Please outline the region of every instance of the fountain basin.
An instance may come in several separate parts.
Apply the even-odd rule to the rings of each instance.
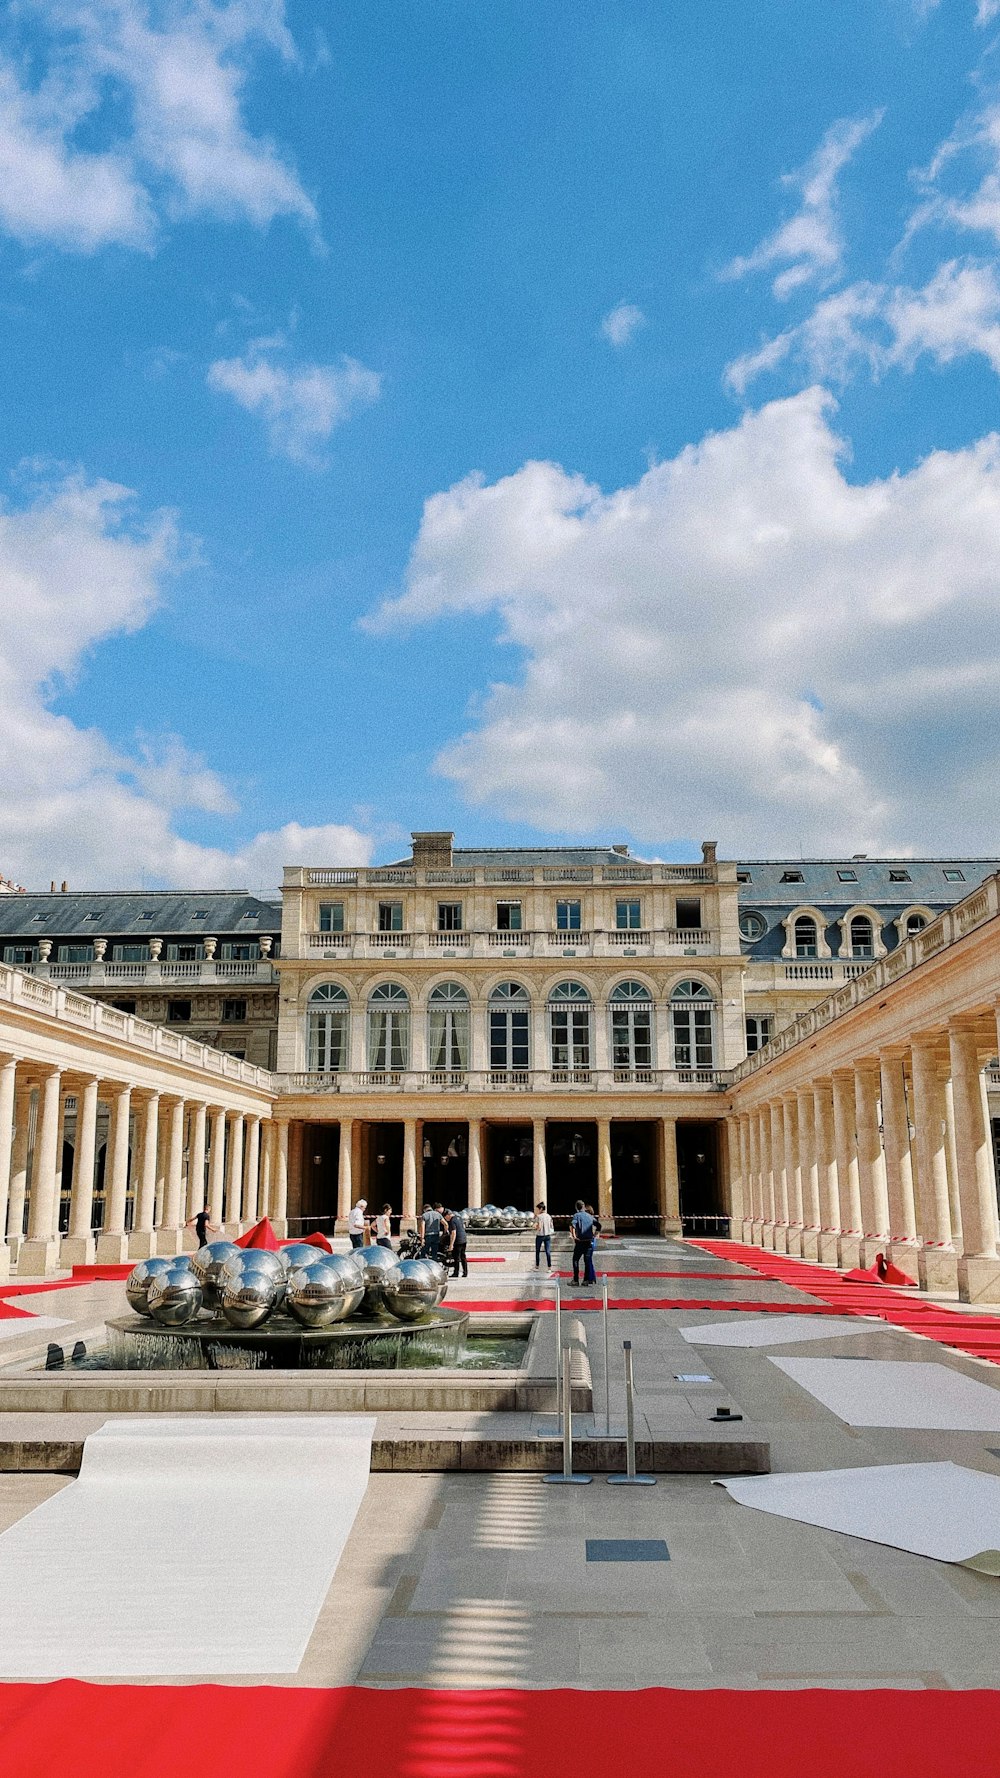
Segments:
[[[252,1329],[236,1329],[220,1315],[203,1316],[178,1328],[160,1326],[134,1314],[107,1321],[107,1355],[110,1369],[135,1371],[228,1370],[309,1370],[313,1369],[364,1370],[456,1365],[470,1319],[468,1312],[440,1307],[404,1323],[388,1315],[357,1317],[322,1328],[307,1328],[289,1316],[273,1313],[264,1324]]]

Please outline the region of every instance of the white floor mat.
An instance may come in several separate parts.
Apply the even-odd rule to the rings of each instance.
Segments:
[[[943,1363],[855,1359],[775,1358],[768,1360],[849,1425],[1000,1432],[1000,1390],[969,1377]]]
[[[0,1535],[0,1677],[9,1678],[296,1673],[368,1483],[373,1416],[214,1416],[162,1418],[133,1416],[111,1420],[86,1440],[79,1479]]]
[[[740,1348],[748,1348],[885,1331],[885,1322],[854,1317],[839,1318],[814,1315],[787,1315],[766,1313],[745,1321],[704,1324],[680,1329],[681,1337],[693,1344]]]
[[[898,1548],[943,1561],[962,1564],[992,1575],[1000,1574],[1000,1477],[944,1462],[736,1478],[719,1482],[738,1503],[779,1516]]]
[[[0,1340],[33,1333],[39,1330],[56,1328],[70,1325],[68,1320],[42,1316],[33,1316],[27,1317],[14,1317],[0,1319]]]

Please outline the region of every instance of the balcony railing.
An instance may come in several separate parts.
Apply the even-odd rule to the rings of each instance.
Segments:
[[[418,932],[312,932],[304,935],[304,952],[311,957],[379,957],[387,951],[404,951],[414,958],[433,956],[443,950],[461,951],[472,956],[484,957],[509,950],[546,958],[569,949],[582,956],[613,956],[625,951],[641,951],[652,955],[716,954],[719,935],[711,929],[669,927],[661,929],[557,930],[518,929],[514,930],[476,929]],[[812,979],[834,979],[826,976]]]
[[[623,858],[621,863],[594,866],[547,864],[538,866],[492,863],[476,866],[457,864],[450,868],[435,866],[426,868],[405,865],[382,867],[286,867],[285,886],[308,888],[347,887],[376,887],[390,883],[407,886],[466,884],[481,885],[583,883],[598,881],[606,883],[684,883],[709,884],[718,881],[717,867],[712,864],[652,864]]]
[[[20,966],[25,972],[42,981],[68,982],[89,992],[104,988],[169,986],[179,983],[189,986],[207,987],[237,981],[242,984],[259,985],[275,984],[278,976],[270,959],[205,959],[196,961],[97,961],[77,963],[43,962]]]
[[[454,1092],[475,1093],[620,1092],[622,1088],[653,1094],[698,1088],[717,1092],[726,1090],[732,1077],[730,1071],[711,1068],[693,1067],[677,1069],[627,1069],[567,1068],[544,1070],[495,1069],[477,1070],[415,1070],[319,1072],[298,1072],[275,1077],[279,1094],[343,1094]]]

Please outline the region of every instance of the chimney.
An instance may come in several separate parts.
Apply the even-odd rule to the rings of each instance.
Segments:
[[[55,880],[50,880],[50,893],[54,894],[56,891],[56,885]]]
[[[413,864],[418,868],[451,869],[453,864],[453,849],[454,833],[446,831],[411,832]]]
[[[629,855],[629,845],[618,843],[612,846],[612,850],[619,855],[627,858]]]
[[[61,893],[65,895],[68,891],[68,884],[67,880],[63,880],[61,884]]]
[[[718,841],[702,841],[702,848],[703,862],[707,865],[716,865],[716,859],[717,847]]]

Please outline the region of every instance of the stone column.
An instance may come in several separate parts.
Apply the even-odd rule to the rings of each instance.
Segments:
[[[349,1118],[341,1118],[339,1129],[337,1221],[345,1226],[353,1201],[352,1139],[353,1135],[353,1120]],[[340,1227],[337,1232],[345,1232]]]
[[[922,1240],[918,1255],[918,1276],[921,1287],[935,1294],[958,1291],[958,1257],[953,1243],[949,1197],[946,1140],[946,1101],[937,1038],[921,1034],[912,1040],[911,1050],[916,1156],[915,1186],[917,1225]]]
[[[225,1231],[231,1238],[239,1234],[242,1211],[242,1181],[244,1122],[242,1114],[236,1113],[230,1119],[225,1208]]]
[[[838,1164],[835,1136],[832,1085],[822,1080],[813,1087],[814,1125],[818,1167],[819,1213],[820,1232],[817,1244],[817,1257],[822,1263],[836,1265],[838,1258],[839,1212]]]
[[[250,1227],[258,1221],[260,1142],[260,1119],[256,1117],[247,1118],[244,1174],[243,1219]]]
[[[191,1110],[189,1130],[188,1169],[188,1217],[192,1218],[206,1207],[206,1193],[205,1170],[207,1105],[197,1101]],[[195,1230],[190,1230],[189,1237],[193,1247],[197,1248],[197,1236]]]
[[[952,1237],[958,1253],[962,1247],[962,1217],[959,1184],[958,1159],[956,1145],[953,1088],[949,1059],[948,1069],[945,1080],[946,1124],[946,1158]]]
[[[885,1252],[889,1243],[889,1218],[885,1168],[879,1129],[878,1106],[880,1074],[877,1060],[864,1058],[855,1063],[855,1122],[862,1215],[863,1242],[861,1252],[862,1263],[868,1267],[873,1263],[878,1252]]]
[[[599,1119],[597,1125],[598,1197],[598,1215],[604,1227],[609,1230],[613,1228],[613,1182],[610,1119]]]
[[[785,1094],[782,1101],[784,1171],[788,1201],[789,1224],[787,1242],[787,1249],[790,1254],[801,1255],[801,1244],[803,1217],[801,1166],[798,1142],[797,1104],[794,1094]]]
[[[126,1206],[129,1171],[129,1139],[131,1100],[130,1085],[118,1085],[112,1096],[105,1184],[105,1223],[97,1239],[97,1259],[99,1264],[122,1264],[127,1257],[128,1242],[125,1227]]]
[[[768,1108],[770,1131],[770,1148],[775,1194],[775,1218],[773,1247],[776,1252],[787,1252],[789,1219],[787,1166],[784,1145],[784,1123],[781,1100],[774,1100]]]
[[[160,1226],[156,1230],[156,1254],[174,1255],[182,1251],[183,1233],[181,1226],[185,1105],[182,1098],[168,1103],[166,1119],[166,1170]]]
[[[212,1106],[210,1110],[210,1133],[208,1201],[210,1221],[221,1230],[224,1218],[225,1146],[226,1113],[224,1107]]]
[[[288,1161],[288,1121],[277,1121],[276,1128],[271,1219],[272,1227],[279,1238],[284,1238],[287,1233]]]
[[[13,1146],[17,1059],[12,1056],[0,1057],[0,1282],[6,1281],[10,1272],[10,1250],[5,1237],[8,1210]]]
[[[839,1068],[832,1076],[834,1128],[837,1166],[839,1200],[838,1221],[839,1231],[837,1247],[838,1264],[846,1270],[859,1265],[863,1231],[858,1158],[855,1133],[855,1092],[853,1071]]]
[[[962,1252],[958,1264],[958,1288],[961,1301],[1000,1301],[1000,1257],[997,1253],[997,1203],[989,1125],[985,1115],[985,1097],[982,1084],[977,1027],[972,1021],[955,1020],[948,1023],[954,1110],[954,1123],[963,1234]]]
[[[260,1217],[270,1219],[274,1153],[275,1127],[273,1119],[267,1119],[262,1122],[259,1212]]]
[[[740,1221],[740,1236],[744,1242],[749,1242],[752,1237],[753,1199],[753,1183],[750,1152],[749,1117],[745,1114],[740,1114],[736,1119],[737,1150],[740,1174],[742,1182],[742,1215]]]
[[[751,1218],[749,1239],[751,1243],[760,1244],[760,1235],[764,1220],[759,1135],[759,1121],[756,1111],[751,1111],[747,1117],[751,1190]]]
[[[403,1169],[402,1180],[402,1218],[400,1226],[401,1232],[412,1229],[416,1226],[417,1206],[417,1155],[418,1133],[416,1120],[408,1119],[404,1121]]]
[[[745,1213],[746,1189],[746,1177],[740,1117],[732,1115],[725,1120],[727,1151],[730,1233],[731,1238],[741,1235]]]
[[[149,1093],[146,1098],[141,1111],[143,1131],[141,1147],[141,1166],[135,1198],[135,1212],[132,1232],[129,1241],[129,1258],[137,1261],[154,1255],[156,1250],[154,1229],[159,1141],[159,1093]]]
[[[24,1236],[24,1208],[27,1185],[32,1087],[28,1081],[17,1086],[15,1097],[15,1110],[8,1208],[6,1222],[7,1242],[13,1258],[18,1255]]]
[[[22,1248],[18,1266],[19,1274],[38,1275],[54,1269],[57,1265],[59,1244],[52,1236],[53,1209],[56,1185],[56,1167],[62,1072],[60,1068],[52,1068],[43,1077],[39,1095],[38,1119],[33,1158],[28,1237]]]
[[[68,1234],[61,1243],[60,1259],[63,1266],[92,1264],[96,1254],[96,1242],[92,1231],[96,1149],[96,1132],[99,1091],[99,1080],[90,1076],[77,1094],[76,1137]]]
[[[483,1125],[481,1119],[470,1119],[468,1125],[468,1208],[473,1209],[480,1208],[482,1203],[482,1137]]]
[[[547,1201],[546,1131],[545,1119],[535,1119],[533,1123],[533,1202]]]
[[[773,1250],[775,1243],[775,1227],[777,1219],[776,1193],[772,1154],[770,1108],[762,1105],[758,1112],[759,1143],[763,1204],[763,1222],[761,1230],[761,1243],[764,1248]]]
[[[799,1187],[802,1197],[802,1216],[803,1226],[800,1242],[801,1256],[805,1259],[814,1260],[818,1258],[818,1243],[821,1224],[819,1185],[819,1160],[816,1140],[814,1092],[812,1086],[799,1090],[796,1095],[797,1149]]]
[[[905,1081],[905,1051],[902,1047],[884,1050],[880,1056],[880,1080],[885,1172],[888,1202],[888,1219],[890,1236],[889,1257],[916,1281],[917,1233],[910,1137],[910,1123]]]
[[[60,1104],[56,1151],[57,1155],[52,1227],[51,1232],[53,1239],[60,1241],[60,1230],[63,1177],[63,1161],[65,1146],[65,1129],[68,1095],[65,1090],[60,1095]]]
[[[680,1236],[682,1227],[676,1133],[676,1120],[670,1116],[660,1120],[661,1164],[660,1234]]]

